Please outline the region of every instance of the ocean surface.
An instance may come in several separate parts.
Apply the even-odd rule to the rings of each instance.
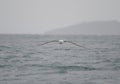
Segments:
[[[120,84],[120,36],[112,36],[100,35],[102,36],[94,35],[64,35],[60,36],[54,35],[48,36],[50,35],[2,35],[1,33],[0,38],[0,84]],[[74,42],[78,44],[86,47],[87,48],[78,47],[74,45],[69,43],[65,43],[61,45],[55,42],[56,43],[51,43],[41,46],[39,45],[41,44],[48,41],[54,40],[58,40],[61,39]]]

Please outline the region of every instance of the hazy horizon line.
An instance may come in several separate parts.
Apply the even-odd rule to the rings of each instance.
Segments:
[[[120,36],[120,34],[41,34],[35,33],[37,34],[27,33],[0,33],[0,35],[42,35],[53,36],[57,35],[58,36],[66,36],[71,35],[75,36],[82,35],[89,35],[94,36],[92,35],[103,36],[109,36],[113,35],[116,36]]]

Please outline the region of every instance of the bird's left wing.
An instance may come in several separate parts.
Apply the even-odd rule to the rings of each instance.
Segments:
[[[53,41],[49,41],[39,45],[40,46],[53,42],[59,42],[56,40],[51,40]]]

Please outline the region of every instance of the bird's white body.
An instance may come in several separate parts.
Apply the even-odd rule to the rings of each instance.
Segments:
[[[63,44],[64,42],[64,40],[59,40],[59,44]]]

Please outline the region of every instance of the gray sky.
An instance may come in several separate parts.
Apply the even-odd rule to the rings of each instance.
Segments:
[[[120,0],[0,0],[0,33],[25,33],[40,34],[52,29],[62,27],[69,25],[76,24],[81,22],[101,20],[120,20]]]

